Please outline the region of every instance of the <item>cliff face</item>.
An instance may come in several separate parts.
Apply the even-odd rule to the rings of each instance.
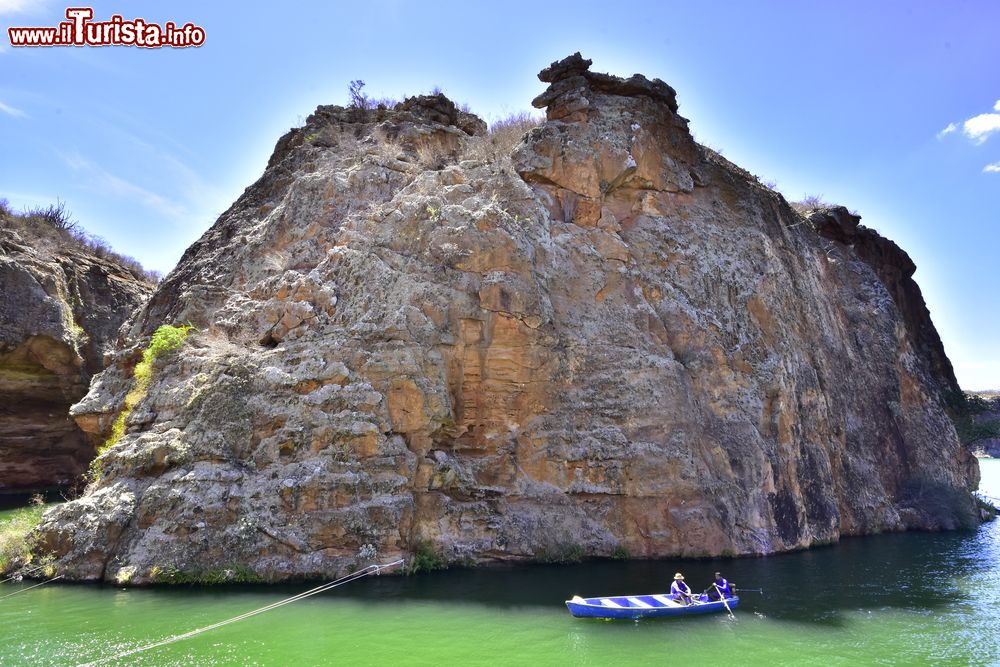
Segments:
[[[116,364],[99,376],[73,412],[83,427],[102,434],[114,419],[139,348],[159,324],[189,322],[199,327],[183,348],[158,365],[146,399],[128,416],[126,436],[103,457],[104,478],[87,496],[47,513],[39,534],[68,577],[148,580],[171,568],[194,573],[245,563],[263,577],[327,576],[371,559],[431,547],[449,559],[530,559],[574,551],[603,556],[623,547],[634,556],[771,553],[871,532],[952,526],[961,508],[933,517],[908,504],[906,491],[914,482],[963,494],[979,473],[944,412],[942,393],[954,383],[904,254],[888,241],[848,223],[836,239],[743,171],[693,142],[670,87],[660,81],[595,74],[577,54],[541,72],[547,121],[526,135],[508,162],[467,160],[484,141],[482,124],[441,97],[415,98],[391,111],[323,107],[280,141],[266,172],[189,251],[134,321]]]
[[[81,249],[36,245],[10,229],[0,228],[0,493],[23,493],[47,490],[77,483],[95,454],[95,447],[69,416],[69,407],[85,395],[90,378],[104,367],[104,355],[126,317],[153,289],[116,264]]]
[[[860,225],[860,217],[849,212],[843,206],[805,212],[807,222],[822,236],[853,248],[858,258],[872,269],[889,292],[902,319],[914,350],[929,365],[931,374],[938,382],[941,389],[950,392],[961,392],[950,361],[946,355],[918,286],[912,277],[916,270],[916,266],[906,252],[893,242],[880,236],[877,232]]]

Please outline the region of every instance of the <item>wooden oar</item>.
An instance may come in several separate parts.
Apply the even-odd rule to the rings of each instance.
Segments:
[[[722,601],[729,614],[732,618],[736,618],[735,617],[730,608],[723,592],[719,589],[718,585],[713,582],[712,586],[713,585],[719,594]]]

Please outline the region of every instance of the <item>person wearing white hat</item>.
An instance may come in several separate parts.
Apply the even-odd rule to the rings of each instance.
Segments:
[[[691,604],[691,590],[685,582],[682,574],[678,572],[674,575],[674,579],[670,590],[671,594],[670,597],[675,600],[687,605]]]

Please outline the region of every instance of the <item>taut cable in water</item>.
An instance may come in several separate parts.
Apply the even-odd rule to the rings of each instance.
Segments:
[[[78,667],[90,667],[114,661],[125,657],[180,641],[239,621],[309,597],[372,574],[380,574],[382,570],[403,564],[403,559],[399,559],[390,563],[379,565],[372,565],[305,592],[220,622],[178,635],[150,644],[126,651],[122,653],[83,664]]]
[[[0,600],[2,600],[27,591],[44,585],[51,582],[62,578],[62,575],[60,575],[48,580],[19,590],[13,593],[0,597]]]
[[[25,574],[29,574],[45,567],[45,565],[39,565],[34,567],[21,570],[1,581],[0,580],[0,584],[9,582],[20,577]]]

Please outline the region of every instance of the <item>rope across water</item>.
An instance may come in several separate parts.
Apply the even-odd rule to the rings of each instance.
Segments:
[[[2,600],[19,594],[39,587],[51,582],[61,579],[63,575],[60,575],[48,580],[31,586],[26,587],[12,593],[0,597],[0,600]]]
[[[40,565],[25,569],[24,569],[0,581],[0,584],[5,583],[18,579],[24,575],[28,575],[45,567],[45,565]]]
[[[225,620],[153,643],[126,651],[115,655],[102,658],[81,665],[78,667],[90,667],[111,662],[129,656],[190,638],[198,635],[254,616],[332,589],[339,586],[373,574],[379,574],[384,569],[395,567],[404,563],[403,558],[390,563],[379,565],[372,565],[347,575],[341,578],[309,590],[305,592]]]

